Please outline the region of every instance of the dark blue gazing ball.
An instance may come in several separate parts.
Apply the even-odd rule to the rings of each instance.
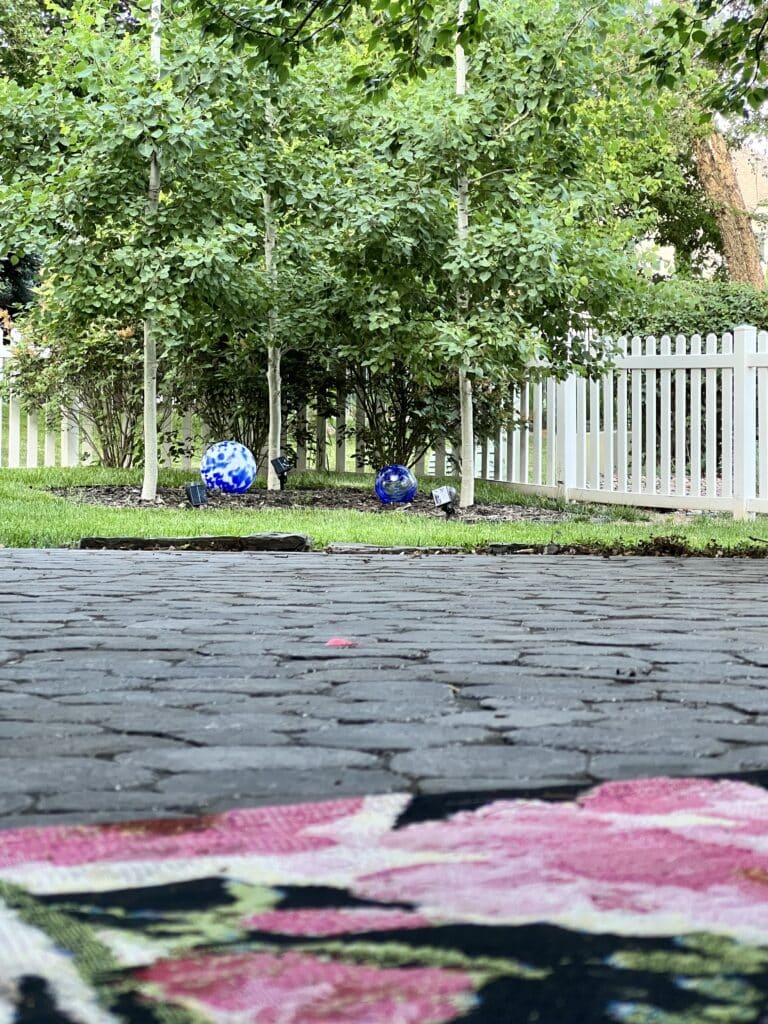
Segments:
[[[377,497],[384,503],[404,503],[412,501],[417,491],[417,481],[410,469],[402,465],[390,465],[381,469],[376,476],[374,487]]]

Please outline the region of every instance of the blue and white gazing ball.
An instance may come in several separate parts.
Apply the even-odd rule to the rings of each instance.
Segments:
[[[250,450],[239,442],[229,440],[213,444],[205,451],[201,463],[200,473],[207,489],[217,489],[227,493],[242,493],[248,490],[256,476],[257,470],[256,460]]]

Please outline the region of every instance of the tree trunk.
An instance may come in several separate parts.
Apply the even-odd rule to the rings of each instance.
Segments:
[[[269,414],[267,486],[269,490],[280,490],[280,480],[272,464],[272,460],[280,457],[282,416],[281,397],[281,348],[273,343],[275,335],[274,327],[275,313],[273,309],[269,311],[269,327],[270,343],[267,350],[267,373]],[[264,244],[265,266],[268,276],[275,273],[274,254],[276,237],[272,213],[272,198],[265,190],[263,201],[265,220]]]
[[[156,499],[158,471],[157,402],[157,351],[154,314],[146,313],[144,320],[144,392],[143,415],[144,466],[141,500],[152,501]],[[158,212],[161,182],[159,149],[155,146],[150,158],[148,197],[148,210],[151,220]],[[150,18],[152,27],[151,46],[151,57],[159,80],[161,73],[161,0],[152,0]]]
[[[459,388],[461,439],[461,480],[459,504],[462,508],[474,505],[474,477],[475,471],[472,379],[468,376],[468,368],[464,363],[459,370]],[[467,175],[460,170],[457,183],[457,234],[460,244],[465,245],[469,232],[469,184]],[[465,53],[461,44],[457,41],[455,53],[456,96],[460,98],[466,94],[466,80],[467,66]],[[462,318],[466,317],[468,306],[468,295],[460,292],[457,298],[457,313]],[[457,23],[462,23],[466,9],[466,0],[460,0]]]
[[[765,289],[765,276],[760,265],[758,246],[735,174],[730,154],[725,139],[718,133],[714,133],[707,139],[695,139],[693,146],[699,180],[706,194],[715,206],[715,214],[722,238],[724,256],[729,278],[733,281],[750,284],[759,289]]]
[[[282,408],[281,403],[281,347],[275,344],[275,309],[269,309],[269,343],[267,352],[268,364],[267,372],[269,415],[267,485],[268,490],[280,490],[280,481],[271,461],[281,455]],[[276,234],[273,216],[273,203],[271,194],[265,189],[263,197],[263,206],[265,222],[264,235],[264,256],[267,275],[272,278],[275,273],[275,256]],[[266,110],[267,138],[272,134],[273,113],[271,103],[267,99]]]

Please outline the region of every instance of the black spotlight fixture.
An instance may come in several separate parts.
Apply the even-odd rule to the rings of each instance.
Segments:
[[[186,493],[189,504],[193,507],[197,507],[207,504],[207,491],[205,485],[198,483],[191,483],[185,486]]]
[[[271,464],[279,480],[281,490],[285,489],[285,485],[287,480],[287,473],[293,468],[285,456],[280,456],[271,460]]]
[[[452,517],[456,512],[455,504],[458,496],[456,489],[448,484],[435,489],[431,493],[435,506],[445,513],[447,518]]]

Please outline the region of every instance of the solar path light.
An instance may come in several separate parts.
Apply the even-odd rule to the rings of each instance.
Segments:
[[[280,456],[271,460],[271,464],[278,478],[280,485],[280,489],[284,491],[287,478],[287,474],[293,468],[285,456]]]
[[[435,506],[445,513],[447,519],[454,516],[456,512],[455,503],[458,496],[456,489],[448,484],[435,489],[431,491]]]

